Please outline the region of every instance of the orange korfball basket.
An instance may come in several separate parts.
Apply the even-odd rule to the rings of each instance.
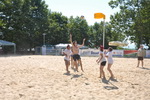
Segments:
[[[105,19],[105,15],[102,13],[95,13],[94,16],[95,19],[100,19],[101,18]]]

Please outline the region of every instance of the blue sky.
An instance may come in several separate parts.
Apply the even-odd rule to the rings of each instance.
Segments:
[[[120,10],[118,9],[112,9],[108,4],[109,1],[112,1],[110,0],[45,0],[46,4],[50,7],[49,8],[51,11],[60,12],[65,16],[69,17],[72,16],[74,17],[83,15],[87,21],[89,25],[93,25],[95,22],[99,22],[103,20],[104,19],[94,19],[94,13],[100,12],[101,13],[105,14],[106,16],[106,21],[110,21],[110,15],[112,15],[116,12]]]

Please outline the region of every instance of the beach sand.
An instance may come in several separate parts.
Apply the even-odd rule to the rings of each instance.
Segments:
[[[69,67],[70,75],[66,74],[64,61],[62,56],[54,56],[44,55],[46,56],[38,55],[31,55],[27,56],[18,56],[0,57],[0,100],[150,100],[150,59],[144,59],[144,68],[137,68],[137,58],[114,58],[114,63],[112,67],[112,70],[116,78],[114,81],[109,79],[110,76],[107,70],[107,65],[105,68],[106,80],[101,80],[103,79],[98,78],[99,74],[99,66],[96,62],[97,57],[82,57],[83,66],[85,73],[81,72],[80,65],[79,68],[79,72],[75,72]]]

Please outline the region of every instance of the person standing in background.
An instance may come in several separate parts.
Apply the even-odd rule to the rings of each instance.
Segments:
[[[145,53],[144,52],[143,45],[140,45],[140,49],[139,47],[137,54],[138,62],[137,66],[138,68],[141,60],[142,68],[145,68],[143,67],[144,63],[143,61]]]

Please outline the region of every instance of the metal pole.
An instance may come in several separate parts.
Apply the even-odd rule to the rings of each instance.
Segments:
[[[14,54],[16,54],[16,43],[14,46]]]
[[[44,35],[44,46],[45,44],[45,33]]]
[[[43,33],[43,45],[45,45],[45,35],[47,34]]]
[[[104,46],[105,44],[105,20],[104,18],[104,22],[103,25],[104,23],[103,28],[103,47],[106,47]]]

